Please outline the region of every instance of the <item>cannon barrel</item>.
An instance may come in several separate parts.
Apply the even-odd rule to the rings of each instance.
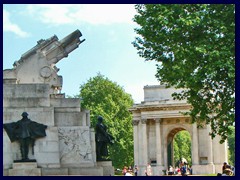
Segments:
[[[81,43],[85,41],[85,39],[81,41],[80,40],[80,36],[81,38],[82,34],[79,30],[75,30],[75,31],[68,35],[66,37],[59,41],[62,47],[65,49],[65,53],[69,54],[71,52],[77,48]]]

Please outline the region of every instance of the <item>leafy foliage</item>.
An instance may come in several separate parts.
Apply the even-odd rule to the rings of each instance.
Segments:
[[[236,127],[232,126],[229,128],[232,132],[233,133],[229,135],[227,139],[228,140],[229,152],[229,158],[228,156],[229,162],[227,162],[231,165],[235,166],[235,128]]]
[[[168,86],[174,86],[177,88],[185,88],[181,93],[174,93],[173,97],[180,100],[187,99],[187,102],[192,105],[192,109],[187,114],[191,116],[193,122],[198,122],[199,124],[206,123],[211,125],[212,130],[211,134],[212,138],[217,134],[221,136],[221,144],[232,131],[228,128],[235,122],[235,5],[231,4],[150,4],[146,5],[136,5],[135,7],[138,13],[133,20],[140,26],[134,30],[139,36],[134,39],[133,46],[138,50],[138,54],[147,61],[158,61],[156,78],[160,81]]]
[[[188,131],[180,131],[180,132],[176,134],[173,141],[174,151],[174,162],[177,163],[181,158],[185,158],[189,164],[190,166],[191,164],[191,137]],[[179,164],[175,164],[175,166],[179,166]]]
[[[130,94],[127,94],[122,87],[111,81],[99,73],[96,77],[91,78],[85,83],[80,86],[81,107],[90,110],[91,127],[95,127],[97,120],[98,115],[101,115],[104,119],[104,124],[108,127],[108,131],[115,139],[115,143],[111,146],[109,146],[109,155],[114,167],[122,168],[123,166],[133,164],[133,135],[132,118],[130,113],[128,110],[133,104],[133,100]]]

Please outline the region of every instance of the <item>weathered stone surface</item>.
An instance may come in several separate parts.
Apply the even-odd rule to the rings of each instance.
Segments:
[[[112,161],[98,161],[97,164],[97,166],[99,166],[103,168],[103,175],[106,176],[113,176],[114,174],[114,167],[112,165]]]
[[[9,169],[9,176],[41,176],[41,168],[37,168],[37,163],[29,162],[25,162],[21,163],[13,163],[13,169]]]
[[[3,169],[3,176],[9,176],[9,170],[7,169]]]
[[[42,176],[58,176],[62,175],[63,176],[67,176],[68,174],[68,168],[42,168]]]
[[[49,85],[44,84],[40,83],[42,84],[33,83],[33,84],[4,84],[4,98],[41,98],[45,98],[49,100],[49,92],[50,88]],[[49,106],[49,104],[44,105],[47,106]],[[34,84],[34,86],[32,85]]]
[[[41,176],[41,168],[33,168],[31,169],[9,169],[9,176]]]
[[[80,111],[80,99],[78,98],[51,98],[51,102],[50,100],[51,106],[58,108],[62,107],[63,108],[65,109],[68,108],[70,109],[68,110],[75,109],[77,108],[77,111]]]
[[[89,137],[90,137],[90,132],[88,127],[76,127],[72,126],[74,127],[59,127],[58,131],[59,135],[60,156],[61,164],[72,164],[76,165],[79,164],[79,166],[83,163],[91,163],[92,161],[92,149]]]
[[[13,169],[28,169],[37,168],[37,163],[33,162],[25,162],[23,163],[13,163]]]
[[[166,103],[168,101],[172,101],[173,99],[171,95],[172,93],[176,92],[180,92],[184,89],[180,89],[176,90],[175,88],[165,88],[165,85],[153,85],[151,86],[144,86],[144,102],[142,103],[150,102],[162,101],[162,103]]]
[[[64,127],[67,126],[80,126],[81,120],[81,116],[80,112],[70,112],[66,111],[64,112],[55,112],[55,122],[56,126]]]
[[[101,176],[105,175],[102,173],[104,172],[103,167],[99,166],[95,167],[87,168],[69,168],[69,175],[76,175],[91,176]]]

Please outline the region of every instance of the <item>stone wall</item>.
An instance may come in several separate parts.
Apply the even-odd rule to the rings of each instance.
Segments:
[[[92,170],[93,175],[99,175],[103,174],[103,169],[96,167],[95,136],[94,130],[90,126],[90,112],[87,110],[81,110],[80,103],[80,99],[74,98],[65,98],[61,96],[50,96],[49,92],[50,88],[48,84],[4,84],[3,89],[4,93],[3,104],[3,123],[15,122],[21,119],[21,115],[25,110],[30,115],[28,116],[31,120],[48,126],[46,132],[47,136],[36,140],[34,148],[34,155],[31,154],[32,150],[30,147],[29,156],[30,159],[36,159],[38,168],[43,168],[42,174],[50,175],[56,172],[67,175],[81,173],[90,175]],[[20,147],[18,142],[11,142],[4,129],[3,132],[3,166],[5,174],[9,174],[7,170],[13,169],[13,161],[21,159]],[[67,170],[59,171],[63,168],[67,168]],[[14,171],[18,172],[19,170]]]

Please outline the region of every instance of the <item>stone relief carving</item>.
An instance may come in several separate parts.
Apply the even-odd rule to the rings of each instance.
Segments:
[[[58,129],[59,138],[60,154],[60,161],[63,163],[68,163],[72,162],[79,163],[83,161],[91,161],[92,159],[92,153],[91,146],[89,141],[89,137],[90,133],[87,129],[79,127],[62,127]]]

